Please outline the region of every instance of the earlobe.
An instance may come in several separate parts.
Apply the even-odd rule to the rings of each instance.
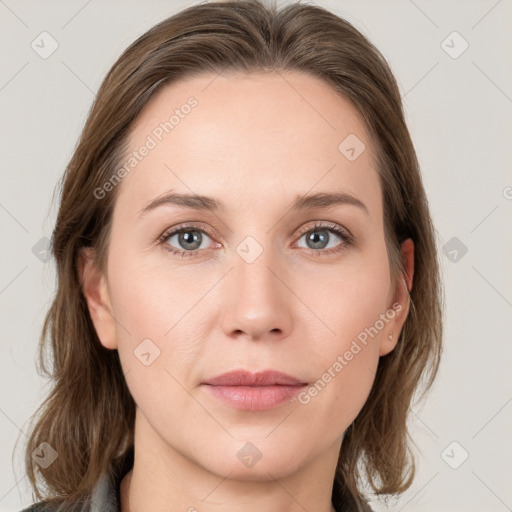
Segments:
[[[401,253],[404,270],[404,274],[400,277],[400,281],[393,299],[391,308],[394,310],[393,320],[386,326],[386,330],[382,336],[379,348],[379,356],[385,355],[392,351],[395,347],[409,311],[410,303],[410,296],[409,294],[412,289],[414,270],[414,243],[410,238],[401,243]]]
[[[83,293],[87,303],[90,316],[100,341],[105,348],[112,349],[117,349],[117,339],[115,327],[115,322],[110,301],[105,276],[96,268],[93,249],[89,248],[83,248],[79,257],[78,269]]]
[[[379,356],[383,356],[387,354],[392,351],[395,347],[398,340],[398,334],[391,330],[383,333],[383,337],[380,342],[379,347]]]

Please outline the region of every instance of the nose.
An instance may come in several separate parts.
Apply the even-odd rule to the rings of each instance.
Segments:
[[[222,320],[224,335],[234,339],[246,339],[251,341],[276,340],[283,339],[289,336],[292,328],[292,311],[294,295],[287,284],[287,275],[269,249],[263,251],[255,261],[250,262],[236,254],[234,258],[234,266],[225,285],[226,298]]]

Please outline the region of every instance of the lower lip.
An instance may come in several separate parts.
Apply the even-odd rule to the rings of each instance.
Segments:
[[[307,385],[297,385],[293,386],[287,385],[261,386],[257,387],[247,386],[216,386],[206,384],[202,385],[215,397],[234,408],[249,411],[261,411],[276,408],[285,402],[293,399]]]

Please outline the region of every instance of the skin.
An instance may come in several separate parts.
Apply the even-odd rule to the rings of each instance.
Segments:
[[[134,468],[122,482],[121,511],[194,510],[205,512],[236,510],[277,512],[302,510],[328,512],[331,508],[332,483],[344,431],[357,416],[369,395],[380,356],[393,350],[409,308],[407,288],[412,286],[414,248],[411,239],[401,245],[408,282],[392,283],[385,244],[381,190],[375,163],[375,154],[359,112],[328,85],[313,77],[299,73],[205,74],[166,86],[148,103],[134,125],[130,138],[130,152],[139,148],[156,127],[193,95],[199,103],[122,181],[114,210],[106,277],[95,268],[92,251],[85,251],[81,264],[84,291],[95,328],[104,347],[118,350],[128,385],[137,405]],[[403,307],[307,405],[294,400],[267,411],[242,411],[229,407],[207,393],[200,384],[204,379],[235,369],[283,371],[308,383],[315,383],[360,334],[396,303]],[[211,196],[223,202],[225,208],[214,213],[166,204],[139,217],[140,209],[172,188],[176,192]],[[361,200],[368,210],[347,204],[290,213],[290,206],[298,194],[343,191]],[[200,232],[203,238],[196,257],[184,257],[167,252],[165,245],[190,252],[176,235],[159,244],[156,239],[167,230],[184,222],[207,228],[213,236]],[[355,239],[350,245],[329,230],[326,249],[310,244],[304,233],[313,229],[315,222],[332,223],[348,229]],[[367,146],[357,159],[350,162],[337,147],[352,132]],[[161,353],[148,367],[133,355],[138,345],[149,337]],[[254,237],[263,253],[249,264],[236,251],[247,236]],[[241,463],[236,453],[249,441],[261,451],[261,459],[250,468]],[[325,226],[313,232],[325,234]]]

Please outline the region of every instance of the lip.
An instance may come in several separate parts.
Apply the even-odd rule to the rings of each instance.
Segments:
[[[202,383],[217,386],[267,386],[286,385],[291,386],[308,384],[285,373],[274,370],[267,370],[254,373],[244,370],[235,370],[220,375],[207,380]]]
[[[236,370],[209,379],[201,383],[210,394],[233,408],[248,411],[261,411],[275,408],[295,397],[307,384],[301,380],[279,371],[270,370],[254,373],[244,370]]]

